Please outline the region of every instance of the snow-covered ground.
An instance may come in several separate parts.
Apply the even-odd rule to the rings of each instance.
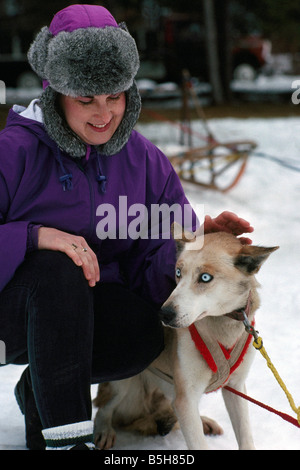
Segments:
[[[279,245],[280,249],[271,255],[257,276],[261,285],[261,307],[257,315],[257,328],[264,341],[265,347],[275,366],[295,400],[296,406],[300,406],[300,337],[300,248],[299,244],[300,222],[299,204],[300,194],[300,173],[285,168],[273,162],[253,156],[249,160],[246,171],[238,186],[225,194],[199,188],[190,184],[183,185],[192,204],[205,204],[205,213],[215,216],[225,210],[230,210],[249,220],[255,228],[252,238],[254,244],[269,246]],[[208,122],[219,140],[251,139],[257,142],[259,151],[285,159],[295,159],[300,167],[300,117],[272,119],[215,119]],[[10,365],[0,368],[0,449],[25,449],[23,418],[14,399],[13,389],[24,367]],[[263,450],[300,450],[300,429],[258,406],[248,403],[256,448]],[[248,394],[261,402],[295,417],[286,398],[258,351],[247,381]],[[200,404],[201,413],[217,420],[225,430],[223,436],[207,438],[212,449],[237,449],[236,440],[219,391],[203,397]],[[164,437],[145,438],[119,432],[116,450],[185,450],[186,446],[180,429]],[[178,128],[165,124],[137,125],[140,131],[164,149],[179,141]],[[200,121],[193,124],[195,130],[203,133]],[[204,144],[195,140],[194,145]],[[96,393],[96,386],[91,391]]]

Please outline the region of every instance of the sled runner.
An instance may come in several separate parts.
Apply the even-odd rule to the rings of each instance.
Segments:
[[[206,188],[225,192],[230,190],[238,183],[245,171],[249,154],[257,145],[251,141],[236,141],[234,142],[220,143],[214,142],[204,147],[194,148],[176,155],[168,156],[177,173],[182,181],[194,183]]]
[[[209,127],[202,107],[189,75],[188,71],[183,71],[182,115],[182,122],[179,124],[165,119],[156,112],[149,112],[154,118],[166,121],[181,128],[181,144],[187,141],[187,149],[174,154],[166,153],[170,161],[174,167],[181,180],[199,185],[205,188],[226,192],[233,188],[240,180],[246,169],[249,154],[255,149],[257,145],[253,140],[221,142],[215,137]],[[199,147],[192,147],[192,135],[196,133],[191,129],[189,101],[192,100],[199,119],[201,120],[205,131],[205,135],[200,137],[205,141],[206,145]]]

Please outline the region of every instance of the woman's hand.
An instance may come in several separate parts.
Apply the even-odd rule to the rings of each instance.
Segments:
[[[83,237],[74,235],[52,228],[44,227],[40,227],[38,233],[38,249],[45,249],[63,252],[69,256],[77,266],[81,266],[85,277],[91,287],[94,287],[96,283],[100,280],[100,270],[98,261],[95,254],[88,245]]]
[[[209,233],[222,231],[226,232],[231,233],[236,236],[238,236],[244,233],[249,233],[253,232],[254,228],[250,224],[250,223],[243,219],[238,217],[237,215],[231,212],[225,211],[213,219],[209,215],[205,216],[204,225],[204,233]],[[252,240],[246,237],[242,237],[238,239],[244,244],[251,244]]]

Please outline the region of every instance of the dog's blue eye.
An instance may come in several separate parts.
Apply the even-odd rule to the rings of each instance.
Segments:
[[[199,278],[199,282],[202,282],[207,283],[211,281],[212,281],[213,277],[213,276],[208,273],[202,273]]]
[[[181,276],[181,269],[180,268],[176,268],[176,272],[175,273],[177,278],[180,278]]]

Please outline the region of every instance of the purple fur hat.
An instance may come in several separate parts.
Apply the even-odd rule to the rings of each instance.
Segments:
[[[49,27],[43,27],[29,49],[28,58],[30,65],[43,81],[44,92],[41,97],[40,105],[43,111],[45,125],[50,136],[56,141],[60,148],[75,157],[83,156],[86,147],[71,130],[59,115],[56,102],[57,93],[69,96],[88,96],[126,92],[127,106],[123,121],[109,142],[99,147],[101,153],[109,155],[116,153],[125,145],[138,118],[140,110],[140,99],[134,79],[139,67],[139,57],[135,42],[124,24],[119,25],[107,9],[100,6],[78,4],[70,6],[58,12],[54,17]]]

